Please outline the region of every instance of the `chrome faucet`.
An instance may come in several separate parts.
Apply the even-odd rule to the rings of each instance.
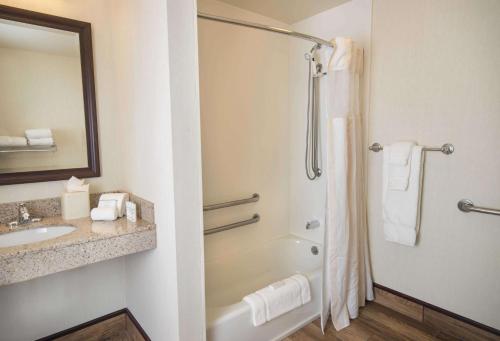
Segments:
[[[18,207],[18,223],[21,225],[31,222],[30,215],[27,208],[24,203],[20,203]]]
[[[20,225],[25,225],[33,222],[37,222],[41,221],[41,218],[32,218],[27,208],[24,203],[20,203],[18,206],[18,216],[17,220],[9,223],[8,225],[10,230],[14,229]]]

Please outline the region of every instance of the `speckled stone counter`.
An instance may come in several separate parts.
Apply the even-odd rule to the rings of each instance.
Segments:
[[[155,248],[156,244],[156,227],[154,223],[142,219],[134,223],[130,222],[123,218],[110,222],[93,222],[90,218],[86,218],[64,221],[60,216],[44,218],[41,222],[31,224],[25,228],[35,228],[41,226],[69,225],[76,227],[76,230],[70,233],[50,240],[10,247],[0,248],[0,285],[5,285],[20,282],[106,260]],[[0,225],[0,233],[8,233],[10,229],[5,225]]]

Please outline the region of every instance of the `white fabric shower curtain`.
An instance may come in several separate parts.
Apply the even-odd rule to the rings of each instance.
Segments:
[[[363,66],[363,51],[356,46],[351,39],[338,38],[334,40],[336,45],[328,66],[328,74],[326,82],[327,138],[326,162],[327,192],[325,242],[325,255],[323,267],[323,290],[321,320],[323,331],[330,313],[334,327],[339,330],[350,325],[350,319],[358,317],[358,308],[365,305],[365,300],[373,300],[373,292],[367,240],[367,229],[363,132],[360,105],[360,82]]]

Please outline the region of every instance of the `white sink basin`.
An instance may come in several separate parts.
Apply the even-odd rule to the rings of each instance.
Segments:
[[[54,238],[73,232],[76,228],[72,226],[64,226],[55,226],[41,227],[30,229],[0,234],[0,247],[8,247],[20,245],[33,243],[43,241]]]

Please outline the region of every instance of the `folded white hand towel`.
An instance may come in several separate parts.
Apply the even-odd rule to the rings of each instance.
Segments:
[[[291,275],[290,279],[297,281],[301,287],[301,294],[302,304],[305,304],[311,301],[311,295],[309,282],[306,276],[301,274],[296,274],[292,276]]]
[[[296,281],[289,279],[285,279],[286,284],[280,288],[274,290],[269,287],[264,288],[256,292],[256,294],[261,296],[265,303],[266,307],[266,320],[269,321],[277,317],[302,305],[301,291],[301,287]]]
[[[28,144],[32,146],[50,146],[54,145],[54,141],[53,138],[40,138],[34,139],[28,138]]]
[[[251,309],[252,317],[252,322],[254,326],[260,326],[266,322],[266,314],[265,303],[261,296],[256,294],[255,292],[244,297],[243,300],[250,305]]]
[[[93,208],[91,211],[91,219],[95,221],[112,221],[117,219],[117,212],[116,208],[112,207],[96,207],[98,208]]]
[[[278,281],[271,284],[268,286],[272,289],[275,290],[287,284],[286,283],[284,280],[280,280],[282,281]]]
[[[115,200],[117,209],[118,217],[123,217],[126,211],[126,203],[129,199],[129,194],[127,193],[105,193],[100,196],[99,203],[98,207],[102,207],[103,204],[108,205],[109,204],[104,204],[106,201]]]
[[[420,223],[420,208],[424,158],[422,151],[422,146],[413,146],[408,166],[410,168],[408,185],[406,190],[391,190],[389,183],[390,183],[391,166],[390,159],[390,147],[384,147],[383,179],[382,196],[383,213],[384,231],[385,239],[389,241],[411,246],[415,245]]]
[[[17,147],[26,146],[27,142],[26,138],[22,137],[6,136],[0,136],[0,146],[3,147]]]
[[[260,325],[307,303],[310,301],[310,289],[308,279],[302,275],[295,275],[280,281],[276,282],[243,298],[245,302],[249,303],[252,311],[252,318],[254,326]],[[265,312],[265,318],[263,322],[262,313],[263,309]]]
[[[25,134],[26,138],[31,139],[50,138],[52,137],[52,133],[51,129],[27,129],[26,131],[25,129]]]

